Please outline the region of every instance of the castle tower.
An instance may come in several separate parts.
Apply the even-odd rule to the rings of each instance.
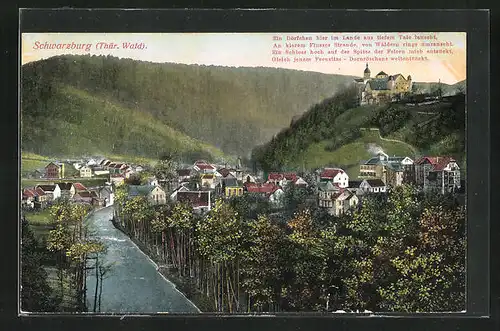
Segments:
[[[364,77],[363,75],[364,80],[369,80],[371,77],[371,72],[368,66],[368,64],[367,62],[366,67],[364,71]]]
[[[408,75],[407,79],[408,83],[408,92],[411,92],[412,90],[412,79],[411,75]]]

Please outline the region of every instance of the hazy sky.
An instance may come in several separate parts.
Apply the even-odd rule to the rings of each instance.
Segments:
[[[336,74],[362,76],[366,61],[312,62],[287,62],[272,62],[273,36],[281,36],[285,40],[278,42],[285,48],[285,42],[298,43],[303,42],[308,44],[310,41],[286,41],[286,36],[312,36],[314,40],[317,35],[336,36],[340,39],[357,35],[376,37],[382,33],[328,33],[158,33],[154,34],[110,33],[31,33],[22,35],[22,64],[63,54],[101,54],[154,62],[171,62],[175,63],[255,67],[255,66],[276,67]],[[429,61],[386,61],[382,62],[368,61],[373,76],[381,70],[391,74],[402,73],[405,77],[410,74],[414,81],[427,82],[440,80],[445,83],[453,84],[466,78],[466,33],[436,33],[437,39],[431,42],[451,42],[454,46],[448,47],[453,54],[426,55]],[[37,49],[37,45],[59,43],[92,44],[89,50],[51,49]],[[117,43],[121,49],[95,49],[98,42]],[[123,49],[123,42],[144,43],[145,49]],[[408,51],[409,47],[403,47],[397,33],[383,33],[383,35],[396,37],[391,42],[396,42],[400,45],[397,49]],[[355,41],[358,45],[357,49],[362,50],[361,41]],[[334,41],[312,41],[319,43],[333,43]],[[426,36],[430,33],[417,33],[417,35]],[[415,33],[407,33],[414,38]],[[420,42],[415,39],[408,42]],[[350,41],[337,40],[344,43]],[[358,58],[366,55],[357,55]],[[326,57],[333,55],[322,55]]]

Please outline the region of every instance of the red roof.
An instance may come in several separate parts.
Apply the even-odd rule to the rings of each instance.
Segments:
[[[222,168],[218,170],[219,173],[224,177],[225,177],[230,173],[229,169],[225,168]]]
[[[196,166],[200,169],[202,170],[207,169],[215,169],[212,165],[206,164],[197,164]]]
[[[435,157],[424,156],[416,161],[415,164],[420,165],[427,163],[431,164],[433,166],[434,170],[439,171],[443,170],[450,162],[455,162],[454,158],[450,156],[437,157],[433,156]]]
[[[27,198],[34,197],[38,196],[37,191],[36,193],[35,189],[29,188],[31,189],[24,189],[23,192],[23,197]]]
[[[41,196],[45,195],[45,193],[43,189],[39,187],[37,187],[36,186],[35,191],[39,196]]]
[[[282,180],[284,178],[283,174],[279,173],[269,173],[268,178],[268,180]]]
[[[320,175],[321,178],[332,179],[340,173],[344,173],[345,172],[341,169],[335,168],[325,168]]]
[[[204,164],[208,164],[206,161],[202,160],[198,160],[193,164],[197,165]]]
[[[261,184],[261,185],[253,183],[247,183],[246,188],[247,188],[247,192],[252,193],[264,193],[268,195],[272,194],[273,193],[280,188],[280,187],[274,184]],[[249,185],[252,184],[254,185]]]
[[[79,191],[84,191],[88,189],[83,185],[80,183],[74,183],[73,185],[76,190]]]
[[[295,182],[297,179],[297,174],[293,173],[287,173],[283,174],[283,175],[286,180],[287,180]]]

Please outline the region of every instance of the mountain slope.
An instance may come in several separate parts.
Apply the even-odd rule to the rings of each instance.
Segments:
[[[51,97],[46,100],[43,107],[37,107],[37,113],[22,111],[22,147],[24,151],[30,151],[43,155],[60,155],[71,156],[75,155],[116,154],[128,154],[158,157],[166,151],[176,150],[185,157],[192,153],[194,158],[200,156],[222,157],[223,153],[214,147],[196,140],[154,120],[151,115],[123,107],[102,97],[98,97],[70,86],[60,84],[51,91]]]
[[[52,100],[61,94],[59,88],[72,89],[74,95],[78,91],[98,100],[105,99],[118,107],[131,110],[148,120],[164,125],[183,134],[215,146],[230,154],[247,155],[254,146],[268,140],[283,127],[288,125],[293,116],[302,113],[313,104],[334,94],[339,88],[352,81],[352,77],[272,68],[236,68],[165,63],[161,64],[114,58],[109,56],[68,56],[64,55],[27,64],[22,67],[22,113],[37,119],[43,110],[45,118],[53,115],[45,109],[48,102],[53,107],[65,107]],[[76,128],[55,118],[54,121],[40,123],[35,121],[26,123],[25,129],[32,125],[30,132],[34,141],[38,139],[38,130],[49,132],[58,129],[68,130]],[[134,144],[119,146],[126,153],[136,153],[139,149]],[[93,130],[97,140],[107,132]],[[49,150],[53,147],[48,144],[44,148]]]
[[[337,166],[346,168],[352,175],[357,176],[357,168],[360,162],[367,159],[378,150],[383,150],[390,155],[402,155],[414,157],[424,154],[451,155],[464,165],[465,155],[465,98],[463,94],[446,97],[432,104],[423,104],[415,106],[404,103],[395,103],[377,106],[357,106],[355,100],[357,93],[355,88],[351,88],[314,106],[299,120],[278,134],[268,143],[253,150],[253,161],[264,170],[282,170],[313,169],[325,166]]]

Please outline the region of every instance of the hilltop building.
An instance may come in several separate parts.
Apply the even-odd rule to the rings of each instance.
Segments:
[[[402,74],[389,75],[382,71],[377,74],[373,79],[371,76],[371,72],[367,63],[363,74],[363,78],[355,79],[355,83],[359,86],[360,94],[360,104],[377,104],[383,102],[393,101],[397,96],[401,96],[412,91],[412,79],[409,74],[406,79]]]

